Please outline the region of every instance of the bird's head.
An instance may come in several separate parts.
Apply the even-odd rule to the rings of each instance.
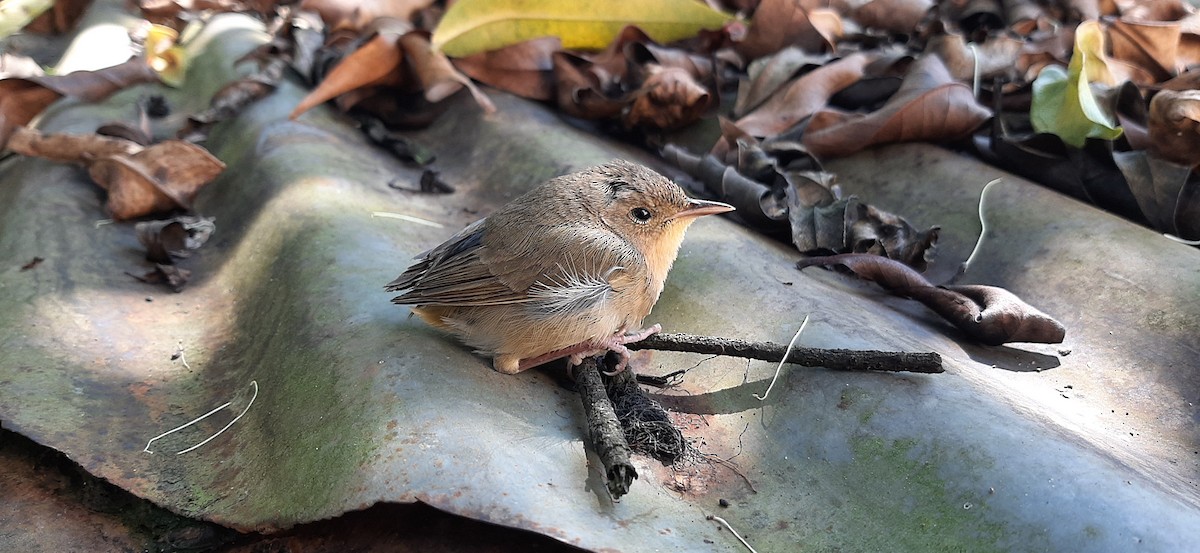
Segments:
[[[589,181],[593,201],[603,222],[639,250],[653,267],[662,267],[664,274],[674,260],[686,229],[699,217],[733,211],[733,207],[724,203],[688,198],[680,187],[661,175],[643,166],[621,160],[615,161],[593,168],[593,176]]]

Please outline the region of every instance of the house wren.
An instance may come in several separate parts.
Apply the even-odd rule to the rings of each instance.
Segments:
[[[416,305],[411,310],[431,325],[450,332],[482,354],[493,356],[494,369],[510,375],[557,358],[570,357],[575,365],[586,356],[615,350],[622,358],[617,370],[623,369],[629,357],[625,346],[660,330],[659,325],[637,331],[662,292],[666,276],[676,257],[686,229],[700,216],[727,212],[735,209],[727,204],[688,198],[680,187],[646,167],[619,160],[547,181],[485,218],[470,225],[440,245],[418,256],[418,260],[385,288],[391,292],[404,291],[392,302]]]

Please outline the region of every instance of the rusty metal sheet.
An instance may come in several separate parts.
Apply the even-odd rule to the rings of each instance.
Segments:
[[[795,272],[795,251],[722,219],[701,220],[691,230],[651,321],[674,331],[785,341],[806,314],[813,318],[801,342],[810,346],[940,351],[948,360],[943,375],[850,374],[790,368],[765,403],[757,401],[775,368],[767,364],[664,353],[643,361],[650,372],[695,366],[680,389],[655,393],[701,449],[736,466],[704,461],[672,468],[636,457],[640,478],[619,504],[608,500],[595,458],[584,448],[579,401],[553,370],[507,376],[391,303],[381,288],[420,252],[544,178],[619,156],[649,162],[645,155],[568,126],[539,106],[494,93],[500,112],[485,116],[463,101],[428,131],[412,135],[438,153],[438,168],[459,193],[430,197],[389,188],[392,179],[414,187],[420,174],[375,150],[339,117],[323,110],[286,121],[304,91],[290,84],[215,131],[207,144],[230,168],[196,201],[198,211],[217,218],[217,234],[187,264],[194,281],[179,295],[148,287],[124,274],[145,269],[130,224],[103,224],[102,199],[79,170],[36,160],[6,160],[0,167],[0,416],[6,426],[67,454],[89,471],[177,512],[246,530],[271,531],[383,502],[424,502],[446,511],[540,533],[595,551],[737,551],[742,546],[707,515],[724,517],[760,550],[1178,551],[1200,541],[1200,512],[1197,508],[1196,346],[1200,257],[1192,250],[1010,176],[993,196],[992,238],[972,279],[1008,287],[1067,324],[1069,356],[1050,346],[969,348],[923,309],[819,271]],[[945,228],[944,268],[960,261],[978,229],[970,198],[995,171],[941,150],[912,145],[870,153],[834,165],[847,189],[890,209]],[[182,91],[165,91],[179,114],[202,107],[213,90],[232,78],[233,61],[264,39],[248,19],[222,15],[196,43],[205,48]],[[45,129],[88,132],[147,90],[125,91],[102,106],[58,105],[41,122]],[[228,402],[209,419],[146,445],[149,439]],[[227,431],[197,449],[176,455],[238,418]],[[34,256],[46,260],[31,270],[20,270]]]

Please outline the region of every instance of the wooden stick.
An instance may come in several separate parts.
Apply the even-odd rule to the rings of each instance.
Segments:
[[[862,371],[913,372],[930,374],[944,372],[940,355],[934,352],[918,353],[795,347],[787,357],[788,363],[811,367],[822,367],[833,370]],[[627,344],[629,350],[647,349],[724,355],[776,362],[781,361],[787,348],[783,345],[771,342],[755,342],[715,337],[673,333],[658,333],[638,342]]]
[[[631,451],[620,423],[617,418],[600,375],[596,358],[585,359],[575,372],[577,385],[580,393],[587,422],[588,433],[594,449],[600,458],[606,472],[607,486],[610,494],[615,500],[628,493],[633,480],[637,478],[637,471],[630,461]]]

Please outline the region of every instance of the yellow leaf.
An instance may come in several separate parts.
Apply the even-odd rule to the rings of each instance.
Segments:
[[[145,51],[147,61],[165,84],[174,87],[180,86],[185,75],[189,60],[188,54],[178,43],[178,33],[174,30],[163,25],[153,24],[149,30],[145,42]]]
[[[1060,137],[1065,143],[1077,148],[1083,147],[1087,138],[1116,139],[1123,131],[1110,109],[1098,99],[1092,87],[1115,84],[1115,80],[1108,67],[1103,34],[1097,21],[1085,21],[1076,28],[1074,49],[1067,71],[1056,65],[1044,68],[1032,85],[1033,96],[1030,111],[1031,124],[1036,132],[1053,134]]]
[[[626,25],[636,25],[656,41],[665,43],[690,37],[705,29],[718,29],[734,17],[715,10],[695,0],[600,0],[588,2],[576,2],[557,0],[459,0],[449,8],[433,34],[432,41],[434,47],[453,57],[462,57],[545,36],[559,37],[565,49],[600,49],[606,47]]]

